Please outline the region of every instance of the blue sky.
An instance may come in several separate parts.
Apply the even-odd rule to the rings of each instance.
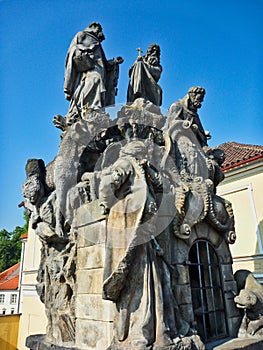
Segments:
[[[136,1],[38,0],[0,0],[0,114],[1,118],[0,137],[1,182],[0,217],[0,229],[13,230],[16,225],[23,225],[23,209],[18,209],[17,205],[22,201],[21,185],[25,179],[25,165],[28,158],[42,158],[47,164],[57,154],[61,133],[51,124],[54,114],[66,114],[68,103],[64,98],[63,87],[64,63],[67,49],[75,33],[83,29],[92,21],[99,21],[102,25],[106,39],[103,43],[104,50],[108,59],[121,55],[125,60],[120,69],[119,90],[116,103],[125,103],[128,80],[128,71],[137,56],[136,48],[140,47],[145,52],[149,44],[157,42],[161,48],[161,61],[163,72],[160,81],[163,91],[163,107],[168,109],[171,104],[185,95],[189,87],[196,85],[204,86],[207,92],[203,106],[199,113],[205,129],[211,130],[212,138],[209,143],[212,147],[227,141],[263,145],[262,95],[263,91],[263,0],[210,0]]]

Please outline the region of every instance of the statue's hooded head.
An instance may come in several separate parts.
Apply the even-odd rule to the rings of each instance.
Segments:
[[[197,86],[193,86],[195,87],[191,87],[188,91],[188,107],[191,108],[191,107],[196,110],[197,109],[201,108],[203,100],[204,100],[205,93],[205,89],[201,87]]]
[[[137,140],[136,141],[132,141],[123,146],[120,152],[120,156],[122,157],[125,156],[130,156],[134,157],[138,159],[142,159],[145,158],[147,150],[146,146],[145,146],[144,142]]]
[[[100,23],[96,22],[91,22],[93,23],[90,23],[87,29],[89,32],[95,36],[96,36],[97,39],[101,42],[106,39],[105,38],[105,37],[103,33],[102,26],[101,27]]]

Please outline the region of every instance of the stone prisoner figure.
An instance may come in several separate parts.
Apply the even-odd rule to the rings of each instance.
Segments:
[[[119,64],[123,63],[123,58],[119,57],[109,60],[107,60],[104,52],[101,43],[105,38],[100,24],[96,22],[92,22],[89,26],[82,31],[78,32],[73,39],[68,50],[65,64],[64,89],[66,99],[70,101],[69,109],[65,120],[59,115],[55,116],[54,123],[58,128],[65,129],[66,126],[71,124],[82,117],[88,109],[96,109],[115,104],[115,96],[117,93],[117,85],[119,73]]]
[[[144,98],[148,100],[158,106],[161,106],[162,102],[162,88],[156,83],[159,81],[162,71],[162,67],[160,64],[160,48],[158,44],[153,44],[149,46],[149,48],[144,56],[139,55],[136,61],[130,69],[129,72],[130,81],[129,82],[127,96],[127,102],[133,102],[137,98]]]
[[[207,141],[210,137],[209,131],[205,131],[203,127],[199,117],[197,111],[202,106],[202,102],[204,99],[205,93],[205,89],[201,87],[196,86],[190,88],[186,96],[171,105],[169,109],[168,116],[165,129],[167,130],[171,129],[175,121],[180,120],[186,120],[185,127],[191,127],[197,138],[202,148],[203,147],[208,147]]]

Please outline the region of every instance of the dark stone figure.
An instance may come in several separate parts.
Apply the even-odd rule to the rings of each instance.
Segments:
[[[210,137],[209,132],[205,131],[203,127],[199,117],[197,111],[202,106],[202,102],[204,98],[205,94],[205,89],[201,87],[196,86],[190,88],[186,96],[171,105],[169,109],[167,122],[166,125],[166,130],[171,128],[175,121],[180,120],[185,120],[185,127],[191,127],[195,134],[202,148],[208,146],[207,141]]]
[[[119,71],[119,64],[123,62],[123,58],[119,57],[107,61],[104,51],[100,43],[105,39],[100,23],[93,22],[85,29],[76,34],[71,43],[66,58],[64,82],[64,90],[66,97],[70,102],[69,110],[66,117],[66,124],[70,125],[77,119],[81,118],[88,109],[94,109],[104,107],[115,103],[115,96],[117,93],[117,86]]]
[[[127,97],[127,102],[132,102],[138,98],[144,98],[148,100],[158,106],[161,106],[162,102],[162,88],[156,83],[159,81],[162,71],[162,67],[160,64],[160,48],[158,44],[153,44],[149,46],[149,48],[144,56],[139,55],[136,61],[130,69],[129,74],[130,79],[128,88]]]

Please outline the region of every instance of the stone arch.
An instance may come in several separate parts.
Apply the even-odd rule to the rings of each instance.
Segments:
[[[213,248],[218,258],[218,263],[220,267],[222,287],[222,294],[226,315],[226,325],[228,332],[225,336],[236,337],[240,322],[240,314],[234,303],[234,297],[237,290],[232,268],[232,259],[230,250],[227,243],[220,233],[219,233],[205,220],[192,227],[190,238],[185,240],[178,238],[175,239],[174,246],[175,253],[172,263],[175,265],[178,272],[178,277],[176,287],[176,296],[179,308],[183,318],[191,325],[191,327],[197,330],[197,325],[195,321],[195,315],[193,306],[194,302],[191,290],[191,281],[190,270],[191,262],[189,258],[189,253],[192,246],[198,241],[203,240],[208,242]],[[208,343],[213,340],[207,339]]]

